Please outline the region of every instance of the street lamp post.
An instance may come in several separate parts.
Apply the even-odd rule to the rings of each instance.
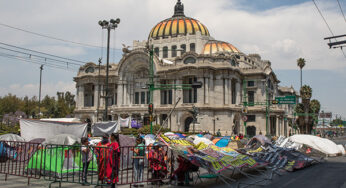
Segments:
[[[104,99],[105,97],[105,107],[104,118],[102,119],[107,120],[108,118],[108,101],[109,95],[108,97],[109,87],[108,85],[109,81],[109,57],[110,39],[110,32],[113,28],[115,30],[120,22],[120,20],[118,17],[116,20],[112,19],[109,22],[105,20],[101,21],[98,22],[102,29],[107,29],[108,38],[107,39],[107,57],[106,74],[106,81],[105,86],[106,84],[105,94]]]
[[[39,111],[38,115],[40,118],[41,113],[40,109],[41,103],[41,87],[42,75],[43,65],[41,65],[40,68],[40,78],[39,93]]]

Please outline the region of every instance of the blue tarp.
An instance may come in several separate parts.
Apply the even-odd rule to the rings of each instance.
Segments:
[[[203,137],[203,135],[201,134],[197,134],[198,137]]]
[[[215,145],[219,147],[226,147],[228,144],[230,140],[231,139],[227,138],[223,137],[225,138],[220,139]]]
[[[185,136],[184,136],[180,133],[174,133],[177,135],[181,138],[185,138]]]

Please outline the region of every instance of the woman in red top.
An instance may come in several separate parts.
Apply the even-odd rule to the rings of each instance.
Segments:
[[[111,142],[109,146],[109,153],[106,167],[106,171],[107,181],[112,184],[111,188],[115,188],[115,186],[118,181],[118,175],[120,162],[120,158],[119,139],[119,135],[115,133],[112,133],[110,137],[110,140]]]
[[[167,161],[167,158],[162,148],[160,148],[158,143],[154,143],[153,149],[149,152],[149,157],[148,155],[150,169],[153,171],[152,179],[157,180],[157,182],[158,182],[162,183],[161,179],[165,177],[167,173],[167,166],[165,162],[166,159]]]
[[[102,138],[101,142],[98,143],[96,149],[95,148],[98,161],[98,169],[99,175],[98,173],[99,180],[101,180],[103,182],[105,175],[105,169],[107,161],[108,155],[108,149],[106,149],[109,145],[110,144],[108,138],[109,140],[109,138],[108,134],[104,134],[102,137]]]

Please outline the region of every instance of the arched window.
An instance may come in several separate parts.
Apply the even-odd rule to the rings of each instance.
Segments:
[[[93,73],[94,71],[94,67],[88,67],[85,71],[85,73]]]
[[[232,58],[230,62],[232,66],[236,66],[236,61],[233,59]]]
[[[166,46],[164,47],[163,48],[163,58],[168,58],[168,47]]]
[[[176,57],[177,55],[177,47],[178,46],[174,45],[172,47],[172,57]]]
[[[184,64],[189,64],[189,63],[193,64],[196,63],[196,59],[193,57],[188,57],[184,60]]]
[[[191,52],[195,52],[195,43],[191,43],[190,46],[190,50]]]

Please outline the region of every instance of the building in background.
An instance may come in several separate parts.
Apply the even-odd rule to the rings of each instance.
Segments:
[[[152,28],[147,41],[134,41],[132,50],[125,48],[123,56],[119,62],[110,65],[109,93],[108,104],[108,119],[115,120],[122,118],[130,117],[145,124],[149,123],[148,105],[149,99],[149,92],[147,86],[149,78],[149,57],[148,46],[153,46],[154,52],[154,66],[155,84],[190,84],[196,81],[203,82],[202,88],[185,90],[154,90],[155,122],[160,125],[165,119],[169,117],[167,125],[173,131],[208,131],[214,134],[219,128],[224,136],[245,133],[245,127],[249,135],[261,134],[280,135],[287,135],[291,129],[289,121],[293,118],[291,105],[271,105],[269,111],[264,104],[267,100],[271,102],[277,96],[281,95],[296,94],[293,88],[278,87],[279,81],[271,66],[271,62],[267,60],[262,60],[260,55],[256,54],[246,55],[230,43],[218,40],[212,37],[207,27],[196,19],[185,16],[183,4],[179,0],[174,7],[174,15],[160,22]],[[105,65],[99,66],[94,63],[87,63],[79,69],[78,75],[74,78],[77,89],[77,103],[75,113],[78,118],[87,118],[94,122],[102,119],[105,103],[105,99],[101,97],[105,88]],[[193,125],[193,117],[190,112],[194,104],[199,110],[197,121]],[[168,114],[178,97],[182,99],[170,118]],[[243,101],[247,101],[249,105],[244,110]],[[243,119],[247,119],[246,128],[244,125]]]

